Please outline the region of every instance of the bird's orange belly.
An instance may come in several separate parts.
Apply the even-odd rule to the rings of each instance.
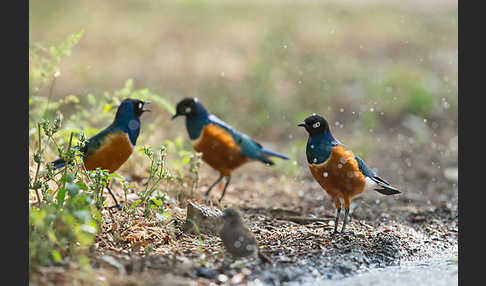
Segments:
[[[364,191],[365,183],[365,178],[359,169],[357,162],[353,153],[339,145],[332,148],[330,156],[326,162],[319,164],[309,164],[309,166],[311,173],[315,179],[325,190],[332,198],[351,198]]]
[[[122,164],[125,163],[133,151],[133,147],[130,142],[127,134],[121,132],[116,134],[109,136],[103,141],[100,148],[87,156],[84,160],[84,165],[87,170],[92,170],[98,168],[105,169],[109,170],[110,173],[114,172],[121,167]]]
[[[202,160],[225,176],[229,176],[233,170],[240,166],[249,160],[241,154],[239,145],[235,143],[232,136],[222,128],[213,124],[209,124],[204,127],[200,136],[193,144],[195,150],[202,153]]]

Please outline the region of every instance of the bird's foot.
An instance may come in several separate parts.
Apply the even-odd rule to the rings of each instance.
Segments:
[[[351,230],[343,230],[342,232],[341,230],[341,235],[355,236],[355,233]]]
[[[204,201],[205,204],[209,206],[213,206],[214,203],[213,202],[209,197],[205,196]]]
[[[221,202],[222,202],[222,199],[219,199],[217,204],[221,209],[222,207],[223,206]]]
[[[112,206],[106,207],[111,210],[112,209],[116,208],[121,211],[122,210],[122,206],[118,204]]]

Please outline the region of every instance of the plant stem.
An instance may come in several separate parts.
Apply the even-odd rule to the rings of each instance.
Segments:
[[[63,177],[66,178],[67,172],[68,167],[70,159],[69,161],[68,159],[70,158],[65,158],[66,165],[65,166]],[[71,132],[70,137],[69,143],[67,151],[68,156],[71,148],[71,147],[73,135],[75,133]],[[63,184],[62,184],[61,188],[64,188],[66,183],[66,180],[63,180]]]
[[[43,116],[45,117],[48,110],[48,107],[51,97],[52,96],[55,83],[56,77],[54,76],[50,86],[49,93],[46,105],[44,112],[44,115]]]
[[[39,209],[41,206],[41,200],[39,192],[37,186],[38,175],[40,168],[40,162],[41,164],[40,160],[37,164],[37,167],[34,180],[34,184],[33,185],[37,196]],[[41,127],[39,122],[37,127],[38,129],[38,153],[40,157],[41,151]]]

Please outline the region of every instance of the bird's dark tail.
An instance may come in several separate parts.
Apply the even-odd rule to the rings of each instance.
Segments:
[[[66,163],[64,159],[60,158],[56,160],[51,162],[52,165],[53,163],[53,168],[54,170],[64,167]]]
[[[270,166],[272,166],[276,164],[271,160],[264,156],[261,156],[257,159],[264,163]]]
[[[392,195],[401,193],[399,190],[392,186],[388,183],[379,177],[377,176],[375,176],[371,179],[378,184],[381,188],[379,188],[373,189],[376,191],[384,195]]]

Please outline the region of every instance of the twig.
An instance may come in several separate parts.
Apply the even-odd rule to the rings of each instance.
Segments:
[[[39,192],[37,186],[38,175],[40,168],[40,159],[38,163],[37,161],[37,167],[35,175],[34,182],[33,186],[36,192],[38,203],[39,209],[41,206],[41,201]],[[41,131],[40,123],[38,123],[38,139],[39,137],[38,144],[38,153],[40,157],[41,151]]]
[[[300,224],[307,224],[315,222],[327,222],[332,220],[334,219],[328,218],[315,218],[311,217],[295,216],[288,216],[284,217],[276,217],[276,219],[282,220],[286,220],[294,222]]]
[[[63,176],[65,179],[64,181],[63,179],[63,183],[61,187],[62,188],[64,188],[66,183],[66,180],[67,171],[70,159],[69,161],[67,157],[65,160],[66,163]],[[68,146],[67,153],[69,156],[69,154],[71,147],[73,135],[75,133],[71,132],[70,137],[69,143]]]
[[[48,106],[53,93],[53,91],[56,79],[56,75],[54,75],[52,82],[50,86],[49,93],[45,109],[44,114],[43,116],[45,117],[48,110]]]

